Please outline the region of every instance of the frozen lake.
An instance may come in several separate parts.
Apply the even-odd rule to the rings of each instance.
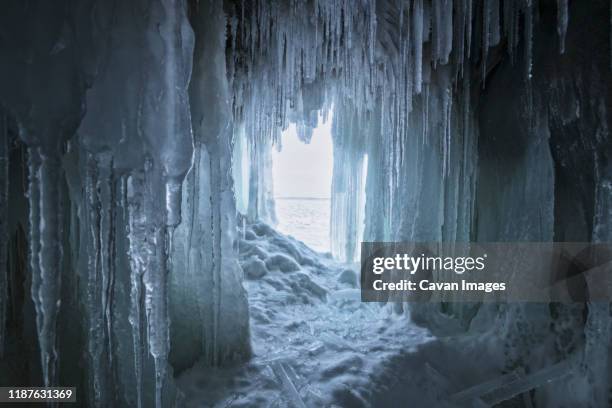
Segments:
[[[329,235],[330,227],[330,200],[317,198],[275,198],[276,210],[278,221],[277,230],[285,234],[290,235],[303,242],[314,250],[321,252],[330,252],[330,239]]]

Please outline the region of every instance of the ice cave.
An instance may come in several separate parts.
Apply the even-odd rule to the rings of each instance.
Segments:
[[[578,302],[463,302],[451,295],[434,301],[363,302],[360,287],[360,243],[612,242],[612,1],[602,0],[3,0],[0,6],[0,395],[15,387],[75,387],[77,407],[552,407],[612,407],[612,302],[600,299]],[[295,146],[318,142],[320,126],[328,126],[328,196],[321,197],[329,232],[307,244],[278,224],[282,198],[275,194],[275,157],[283,148],[285,133],[293,132]],[[304,173],[319,171],[320,161],[294,160]],[[36,405],[65,405],[49,398]],[[5,406],[30,406],[15,400]]]

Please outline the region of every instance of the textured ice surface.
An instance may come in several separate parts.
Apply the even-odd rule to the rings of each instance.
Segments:
[[[341,263],[314,252],[300,242],[278,233],[264,223],[247,224],[240,245],[240,262],[247,272],[253,263],[265,264],[279,255],[300,265],[297,271],[268,270],[265,274],[249,276],[245,285],[249,296],[253,358],[245,364],[218,368],[207,366],[203,360],[179,376],[177,385],[185,395],[185,406],[194,407],[203,405],[247,407],[262,406],[282,407],[286,406],[397,407],[409,401],[416,406],[458,407],[477,398],[483,404],[490,402],[499,403],[516,397],[522,400],[526,391],[543,387],[552,381],[564,382],[566,377],[577,376],[576,361],[564,361],[525,375],[522,367],[508,374],[503,364],[503,356],[496,352],[498,339],[493,332],[478,336],[464,334],[455,321],[445,320],[442,314],[434,312],[429,317],[443,322],[447,331],[442,338],[436,338],[428,330],[418,327],[403,314],[397,314],[393,307],[360,302],[360,290],[355,288],[356,265]],[[547,401],[544,406],[552,406],[553,401]]]
[[[236,220],[236,206],[233,192],[232,167],[232,120],[225,61],[225,21],[221,0],[201,4],[199,16],[192,21],[196,38],[193,75],[190,87],[190,101],[193,114],[194,152],[193,165],[183,184],[181,213],[183,220],[174,232],[170,281],[170,315],[174,324],[174,334],[171,340],[172,349],[171,360],[177,371],[188,367],[199,357],[214,365],[241,361],[248,357],[250,349],[248,334],[248,313],[246,295],[241,285],[243,274],[236,258],[235,241],[237,237]],[[195,325],[186,315],[192,316],[199,322]]]
[[[251,335],[254,356],[251,361],[241,366],[222,368],[210,368],[200,363],[179,376],[178,385],[185,394],[187,406],[198,406],[202,404],[250,407],[259,406],[351,406],[359,401],[371,401],[381,391],[381,387],[396,388],[410,387],[413,398],[424,403],[432,395],[420,395],[408,378],[395,378],[403,367],[393,368],[394,364],[407,364],[402,370],[415,370],[424,362],[417,357],[411,362],[403,362],[416,348],[433,340],[427,331],[410,324],[403,316],[395,316],[387,309],[375,304],[361,303],[358,291],[349,283],[344,283],[344,271],[356,266],[338,263],[313,251],[297,240],[279,233],[263,223],[248,224],[239,245],[241,265],[249,272],[255,262],[261,262],[272,267],[261,277],[251,275],[245,283],[249,299]],[[282,270],[277,267],[281,259],[297,266],[297,270]],[[357,291],[352,296],[347,291]],[[416,370],[414,376],[421,377]]]

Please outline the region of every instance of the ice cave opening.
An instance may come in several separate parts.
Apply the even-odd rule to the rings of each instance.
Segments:
[[[294,237],[319,252],[330,252],[330,228],[331,196],[333,165],[333,147],[331,131],[332,113],[317,118],[317,126],[312,129],[310,134],[298,136],[298,126],[292,124],[282,133],[279,146],[273,149],[272,159],[273,169],[272,173],[275,208],[277,222],[275,226],[278,231]]]

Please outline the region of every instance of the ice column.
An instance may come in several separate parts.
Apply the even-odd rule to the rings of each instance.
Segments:
[[[65,55],[55,60],[45,61],[51,66],[55,65],[55,69],[39,61],[40,65],[34,64],[52,77],[41,78],[41,72],[28,72],[37,79],[33,82],[53,83],[53,89],[48,90],[49,100],[42,98],[36,98],[36,108],[31,110],[35,117],[19,116],[20,136],[28,146],[29,247],[29,265],[32,276],[31,293],[36,313],[36,323],[41,356],[43,383],[47,386],[57,384],[57,367],[59,360],[56,344],[58,319],[61,305],[60,292],[63,267],[64,199],[65,201],[63,171],[61,163],[61,153],[64,142],[74,134],[79,116],[78,97],[75,92],[74,67],[70,56]],[[59,78],[52,76],[58,74]]]
[[[354,107],[337,106],[334,114],[332,131],[334,158],[334,164],[332,180],[332,192],[330,234],[331,247],[333,256],[342,261],[349,262],[354,262],[359,254],[359,245],[363,234],[364,212],[364,189],[365,185],[364,174],[364,153],[363,149],[369,127],[367,121],[359,119]]]
[[[87,94],[88,111],[79,130],[81,143],[86,153],[84,199],[88,240],[88,343],[92,405],[103,406],[113,401],[111,373],[116,370],[112,357],[116,351],[112,341],[115,324],[110,310],[114,296],[116,233],[125,234],[125,230],[116,226],[115,212],[120,207],[126,213],[129,281],[128,319],[133,341],[132,355],[127,354],[133,361],[135,402],[139,407],[144,403],[143,377],[147,360],[142,342],[146,334],[147,350],[154,361],[155,405],[162,406],[162,389],[167,384],[168,358],[170,347],[167,282],[173,229],[181,220],[181,183],[192,163],[193,145],[188,90],[192,64],[193,32],[187,19],[185,2],[180,0],[151,0],[146,5],[147,14],[142,15],[128,3],[118,3],[113,7],[101,5],[96,9],[101,30],[95,31],[94,42],[100,52],[95,70],[97,79]]]
[[[248,145],[248,141],[244,129],[244,125],[234,127],[239,129],[234,132],[234,147],[232,161],[233,176],[237,210],[243,215],[247,215],[249,204],[249,191],[250,165]]]
[[[149,351],[155,361],[156,392],[155,403],[158,408],[162,406],[162,387],[166,379],[170,344],[167,281],[172,230],[181,221],[181,183],[191,164],[193,147],[188,89],[191,73],[193,46],[193,32],[187,19],[186,3],[180,0],[161,0],[150,3],[150,17],[146,31],[146,45],[153,58],[152,64],[145,66],[144,97],[142,103],[143,117],[142,130],[146,145],[149,150],[151,161],[145,164],[143,203],[150,229],[146,243],[152,246],[153,251],[149,253],[148,265],[142,277],[145,290],[145,311],[147,319],[147,334]]]
[[[173,299],[184,294],[195,299],[190,307],[201,317],[201,326],[197,329],[181,326],[173,338],[173,344],[186,345],[188,349],[175,356],[180,365],[201,353],[206,363],[214,365],[243,360],[250,355],[247,297],[241,283],[242,273],[234,248],[236,236],[236,207],[232,177],[233,127],[225,58],[226,22],[221,0],[207,0],[200,3],[192,18],[196,43],[192,79],[189,90],[195,146],[194,165],[185,182],[184,188],[187,201],[184,205],[183,223],[178,227],[175,238],[176,254],[173,258]],[[198,293],[178,289],[180,280],[198,288]]]
[[[66,142],[73,136],[81,116],[81,98],[84,86],[79,73],[81,58],[77,36],[78,28],[67,11],[68,2],[59,1],[54,4],[35,2],[26,7],[12,3],[3,9],[2,19],[3,45],[0,50],[0,57],[5,62],[0,69],[0,104],[8,110],[15,121],[20,139],[28,148],[28,197],[29,215],[28,236],[29,242],[28,269],[32,277],[30,291],[36,315],[36,326],[44,385],[56,385],[59,358],[57,348],[57,325],[61,307],[61,275],[64,270],[63,254],[65,185],[61,159]],[[3,125],[3,144],[5,147],[6,126]],[[4,260],[0,260],[2,270],[6,264]],[[2,202],[6,203],[5,197],[1,197]]]
[[[568,0],[557,0],[557,30],[559,37],[559,45],[560,53],[563,54],[565,53],[565,39],[567,31],[569,18],[568,13]]]
[[[249,177],[250,181],[249,186],[249,196],[248,217],[253,220],[258,219],[273,225],[277,223],[274,201],[272,179],[272,144],[270,139],[261,135],[253,135],[249,140],[250,165]]]
[[[31,293],[36,312],[36,324],[38,333],[44,384],[48,386],[56,383],[58,356],[56,346],[57,324],[61,302],[60,297],[61,274],[63,257],[61,245],[62,241],[62,196],[60,190],[61,176],[61,169],[59,157],[45,154],[40,147],[30,147],[28,160],[29,180],[28,196],[30,201],[29,237],[30,245],[30,266],[32,273]]]

